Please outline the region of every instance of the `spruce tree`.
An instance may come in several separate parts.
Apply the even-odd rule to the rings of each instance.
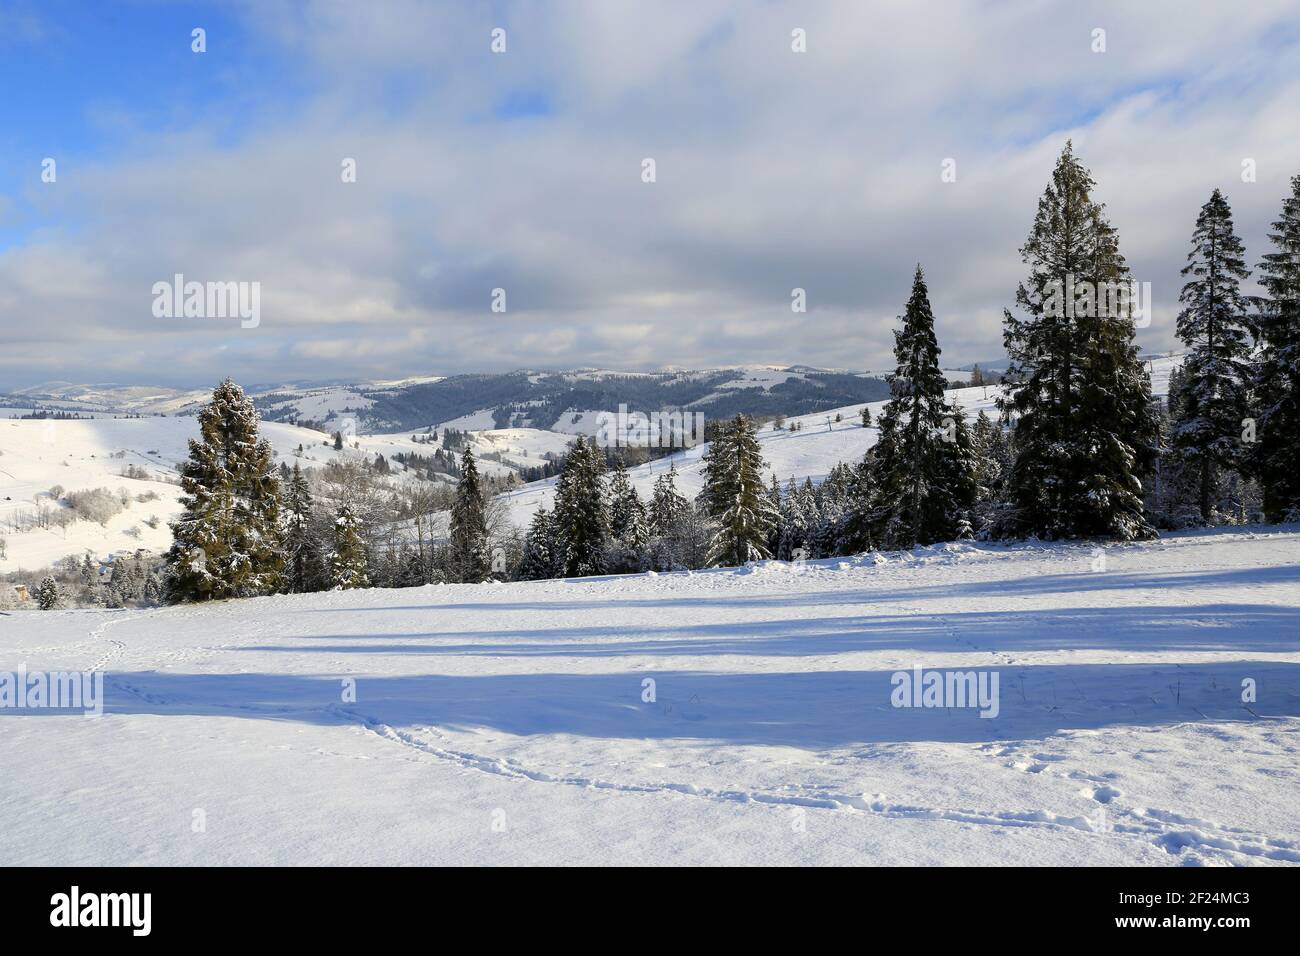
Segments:
[[[1166,403],[1157,409],[1160,453],[1152,476],[1146,489],[1145,506],[1154,524],[1159,528],[1176,530],[1204,523],[1200,506],[1200,476],[1196,461],[1181,454],[1171,446],[1174,422],[1186,418],[1184,410],[1189,390],[1184,386],[1185,374],[1182,368],[1174,367],[1170,373]]]
[[[974,504],[975,488],[974,463],[969,435],[960,411],[948,404],[945,398],[946,381],[941,371],[933,315],[922,268],[918,265],[900,330],[895,331],[896,370],[889,378],[892,396],[879,417],[880,436],[875,446],[875,498],[872,514],[873,537],[880,547],[901,550],[969,534],[968,509]]]
[[[954,402],[950,407],[951,417],[945,425],[943,439],[946,444],[945,453],[942,459],[942,479],[950,499],[948,521],[950,537],[959,540],[971,538],[980,527],[976,507],[979,495],[978,477],[984,465],[962,407]]]
[[[671,570],[689,566],[687,539],[692,535],[695,518],[693,505],[676,489],[677,474],[673,463],[668,471],[659,475],[655,482],[648,511],[649,526],[651,537],[651,566],[657,570]]]
[[[605,553],[609,536],[609,516],[603,479],[604,461],[598,446],[579,435],[567,456],[557,483],[553,518],[559,550],[557,560],[564,576],[569,577],[603,574],[605,569]]]
[[[48,610],[56,608],[60,599],[60,593],[57,583],[53,577],[46,576],[36,590],[36,597],[38,608],[42,610]]]
[[[312,590],[315,577],[317,560],[314,540],[310,530],[313,502],[309,484],[299,465],[295,462],[285,490],[285,503],[286,523],[285,536],[287,586],[290,592],[303,593]]]
[[[630,573],[645,570],[648,564],[649,529],[646,510],[635,488],[628,479],[625,463],[620,458],[611,470],[608,482],[609,516],[611,541],[610,552],[607,558],[607,569],[612,572]]]
[[[1275,250],[1266,254],[1258,265],[1258,282],[1266,294],[1255,298],[1260,356],[1253,382],[1255,404],[1257,408],[1256,443],[1250,453],[1251,466],[1261,486],[1264,517],[1271,522],[1300,520],[1300,174],[1291,179],[1292,193],[1284,201],[1280,218],[1273,223],[1269,238]]]
[[[1023,315],[1004,312],[1004,343],[1011,362],[1006,378],[1015,383],[999,402],[1004,418],[1015,423],[1015,459],[1008,480],[1008,506],[998,531],[1005,536],[1035,535],[1047,539],[1103,537],[1129,541],[1155,535],[1144,516],[1142,480],[1150,473],[1156,456],[1157,427],[1149,380],[1137,353],[1131,304],[1123,293],[1130,278],[1114,229],[1104,218],[1104,207],[1090,198],[1094,182],[1068,143],[1057,163],[1021,255],[1031,272],[1016,294]]]
[[[182,514],[172,525],[173,543],[167,555],[173,600],[189,600],[238,597],[273,593],[279,586],[284,557],[280,523],[280,484],[269,443],[258,438],[258,412],[239,386],[228,378],[215,388],[212,399],[198,414],[200,437],[189,441],[189,458],[181,468]]]
[[[476,465],[470,448],[466,446],[462,458],[456,496],[451,513],[449,545],[449,557],[450,568],[455,580],[461,583],[480,583],[486,580],[491,572],[491,559],[489,553],[484,498]]]
[[[612,536],[643,546],[648,535],[646,510],[635,488],[628,478],[625,463],[620,459],[610,471],[608,484],[610,532]]]
[[[763,485],[764,464],[753,424],[742,414],[737,414],[734,419],[720,427],[704,458],[704,490],[702,494],[707,512],[719,525],[706,558],[710,565],[742,565],[750,561],[770,558],[771,554],[767,547],[767,535],[778,518]]]
[[[555,577],[556,565],[554,554],[555,544],[555,530],[551,515],[545,507],[539,507],[534,515],[524,541],[523,554],[520,570],[520,578],[524,580],[540,580]]]
[[[337,510],[334,525],[334,545],[331,561],[333,588],[340,590],[368,587],[367,556],[361,532],[361,523],[351,505],[345,502]]]
[[[792,476],[788,479],[785,493],[782,497],[777,522],[782,531],[778,550],[773,554],[783,560],[794,560],[802,549],[807,550],[806,546],[810,541],[812,520],[816,516],[808,513],[808,508],[813,507]]]
[[[774,558],[781,558],[781,543],[785,534],[783,502],[779,484],[776,474],[772,471],[768,491],[768,497],[772,507],[775,518],[768,533],[767,542],[767,549]]]
[[[874,449],[869,449],[866,455],[851,471],[846,508],[840,542],[840,553],[853,554],[868,551],[874,546],[872,531],[873,505],[876,497],[875,480],[876,467]]]
[[[981,409],[971,430],[971,436],[978,465],[976,476],[977,487],[976,498],[977,525],[982,528],[995,524],[998,519],[998,509],[1003,499],[1005,478],[1011,468],[1011,454],[1010,443],[1006,430]]]
[[[668,472],[663,473],[655,480],[649,511],[650,530],[653,535],[662,537],[671,534],[690,506],[689,501],[676,490],[677,473],[673,463]]]
[[[1231,210],[1223,194],[1216,188],[1198,215],[1183,276],[1190,276],[1179,297],[1184,306],[1177,319],[1177,335],[1188,349],[1180,375],[1179,416],[1172,423],[1169,437],[1173,452],[1197,475],[1201,523],[1210,524],[1214,518],[1222,472],[1239,472],[1242,464],[1241,422],[1247,417],[1251,351],[1249,319],[1239,283],[1250,275],[1244,260],[1244,247],[1234,232]]]

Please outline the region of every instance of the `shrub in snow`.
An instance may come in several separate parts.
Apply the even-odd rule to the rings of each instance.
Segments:
[[[52,577],[46,576],[37,589],[36,596],[38,607],[42,610],[47,610],[55,608],[59,601],[60,595],[58,585]]]

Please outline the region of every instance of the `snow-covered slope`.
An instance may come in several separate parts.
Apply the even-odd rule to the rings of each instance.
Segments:
[[[68,555],[89,552],[101,558],[142,548],[161,552],[171,544],[168,522],[179,513],[176,465],[187,457],[187,441],[198,434],[197,420],[191,416],[65,420],[0,419],[0,537],[6,542],[0,572],[43,567]],[[334,450],[330,437],[318,431],[276,422],[262,422],[261,433],[271,443],[279,460],[310,470],[338,460],[373,460],[377,454],[389,459],[394,481],[408,478],[392,456],[401,452],[430,456],[437,446],[416,441],[411,434],[379,435],[349,435],[344,449]],[[546,463],[546,454],[562,455],[570,438],[559,433],[532,429],[503,429],[474,434],[470,441],[482,474],[504,477]],[[49,492],[57,484],[65,493],[100,488],[126,491],[130,503],[104,525],[81,520],[61,527],[52,520],[44,527],[27,527],[43,507],[53,514],[66,509]],[[141,469],[148,478],[124,477],[128,469]]]
[[[920,864],[1283,864],[1300,862],[1300,527],[1173,535],[1159,542],[1106,549],[1106,571],[1087,548],[956,545],[857,559],[674,575],[289,596],[140,612],[69,611],[0,613],[0,671],[98,669],[106,675],[103,717],[0,711],[0,766],[22,770],[0,776],[0,865],[41,864],[761,863]],[[892,707],[893,674],[919,666],[999,675],[999,715],[981,719],[973,709]],[[1257,698],[1242,702],[1244,680],[1256,682]]]
[[[195,417],[151,417],[124,419],[100,418],[89,420],[0,420],[0,535],[6,540],[6,557],[0,560],[0,570],[41,567],[68,555],[89,551],[100,557],[141,548],[158,551],[168,548],[171,538],[167,523],[179,511],[176,464],[186,458],[188,438],[198,436]],[[44,506],[56,512],[61,508],[49,491],[56,484],[66,492],[103,488],[126,491],[131,503],[104,525],[88,521],[18,531],[13,527]],[[283,460],[311,466],[344,454],[326,446],[326,437],[319,432],[268,422],[261,430]],[[147,478],[125,477],[128,468]],[[305,446],[302,459],[295,455],[299,443]]]
[[[791,418],[781,430],[768,423],[757,433],[765,463],[783,485],[792,477],[800,482],[809,477],[817,484],[836,464],[858,462],[878,438],[878,428],[861,426],[862,403]],[[655,479],[670,468],[677,469],[679,491],[695,496],[703,486],[702,460],[708,446],[704,444],[628,470],[629,478],[645,501],[652,492]],[[525,528],[539,506],[553,507],[555,478],[523,486],[507,496],[511,521]],[[1003,390],[999,385],[949,390],[948,399],[960,405],[968,419],[972,420],[982,411],[997,420],[996,400]],[[1181,354],[1150,359],[1148,365],[1154,396],[1161,397],[1167,394],[1170,373],[1181,361]],[[875,424],[886,402],[865,403]],[[590,417],[591,427],[583,430],[589,434],[597,431],[594,417]]]

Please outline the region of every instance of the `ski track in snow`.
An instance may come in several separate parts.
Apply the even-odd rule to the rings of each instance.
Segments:
[[[716,790],[688,784],[616,782],[573,775],[556,775],[528,768],[513,760],[448,749],[421,739],[416,731],[404,731],[353,710],[335,707],[335,712],[380,738],[466,770],[499,775],[515,780],[635,794],[673,794],[718,801],[762,804],[823,810],[870,813],[897,819],[922,820],[1003,827],[1065,829],[1091,834],[1112,832],[1150,841],[1174,856],[1192,848],[1234,863],[1241,857],[1257,857],[1300,864],[1300,842],[1266,837],[1246,830],[1152,808],[1112,808],[1115,818],[1059,815],[1045,810],[1001,811],[891,804],[884,794],[780,794],[739,790]],[[1122,794],[1113,787],[1100,786],[1083,794],[1107,807]],[[434,737],[443,737],[436,727],[419,728]],[[1037,758],[1056,761],[1064,758],[1038,754]],[[1030,767],[1030,772],[1041,772],[1041,763]],[[1009,747],[999,753],[1015,753]]]

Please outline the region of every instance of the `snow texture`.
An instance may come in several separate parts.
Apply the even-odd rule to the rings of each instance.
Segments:
[[[94,669],[106,673],[103,717],[0,709],[0,864],[794,863],[1235,865],[1300,863],[1300,527],[1185,533],[1097,553],[1087,546],[957,544],[800,564],[773,562],[706,572],[285,596],[148,611],[23,611],[0,616],[0,671]],[[984,720],[975,710],[891,707],[891,674],[917,666],[999,673],[1000,715]],[[1258,699],[1242,702],[1244,679],[1255,681]]]

